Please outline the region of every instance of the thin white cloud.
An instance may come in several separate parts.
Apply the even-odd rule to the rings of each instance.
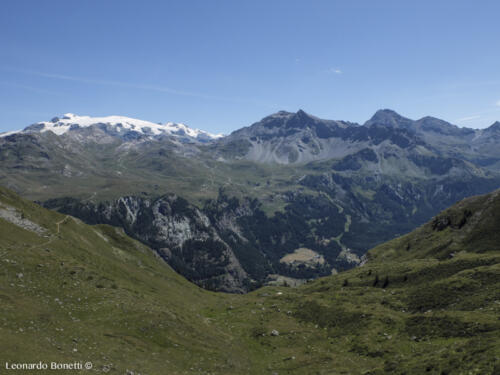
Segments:
[[[454,121],[458,123],[463,123],[479,119],[482,117],[479,115],[472,115],[474,116],[469,116],[457,119],[457,120]]]
[[[500,107],[500,101],[499,99],[496,103],[496,106]]]
[[[500,112],[500,108],[497,108],[491,109],[491,106],[490,109],[486,111],[477,112],[468,116],[455,120],[456,123],[461,123],[476,120],[481,119],[485,121],[491,118]],[[497,103],[497,106],[500,107],[499,103]]]
[[[326,72],[330,74],[335,74],[339,75],[343,73],[341,69],[334,67],[332,67],[326,70]]]
[[[20,69],[2,67],[0,69],[47,78],[90,84],[102,85],[153,91],[177,95],[194,97],[204,99],[225,101],[237,103],[253,104],[268,107],[270,106],[266,103],[256,100],[231,97],[216,96],[202,93],[179,90],[170,87],[150,85],[138,84],[118,81],[94,79],[82,77],[57,74]]]

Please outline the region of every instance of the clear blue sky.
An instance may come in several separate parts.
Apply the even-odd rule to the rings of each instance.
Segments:
[[[364,122],[379,108],[391,108],[410,118],[432,115],[462,126],[484,127],[500,119],[500,2],[496,1],[277,1],[139,1],[1,0],[0,8],[0,132],[15,129],[68,112],[96,116],[118,114],[157,122],[176,121],[209,131],[227,133],[281,109],[295,111],[300,108],[319,117]]]

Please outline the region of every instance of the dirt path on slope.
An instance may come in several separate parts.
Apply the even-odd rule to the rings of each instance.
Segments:
[[[57,232],[55,233],[59,234],[60,232],[60,224],[64,223],[68,218],[70,218],[69,214],[68,216],[67,214],[64,219],[63,219],[58,222],[56,222],[57,230]]]

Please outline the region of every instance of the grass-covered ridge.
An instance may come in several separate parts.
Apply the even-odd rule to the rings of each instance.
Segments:
[[[364,266],[294,288],[267,287],[245,295],[216,294],[197,288],[175,273],[143,245],[125,236],[121,230],[107,226],[91,226],[21,199],[8,190],[0,189],[0,211],[10,211],[0,217],[0,362],[93,361],[95,373],[125,374],[127,369],[142,374],[439,374],[494,374],[500,371],[500,242],[496,241],[500,198],[497,193],[466,200],[444,212],[415,232],[382,245],[371,251],[371,260]],[[21,228],[31,221],[46,231],[38,232]]]

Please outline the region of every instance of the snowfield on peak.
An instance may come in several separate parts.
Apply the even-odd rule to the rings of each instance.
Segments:
[[[42,132],[50,131],[60,136],[70,130],[97,125],[113,126],[118,131],[126,132],[130,131],[152,136],[170,135],[178,137],[187,137],[202,142],[214,140],[225,136],[221,134],[212,134],[202,130],[189,128],[186,124],[169,122],[162,124],[121,116],[92,117],[88,116],[79,116],[68,112],[61,117],[56,117],[49,121],[38,122],[25,128],[24,130],[12,131],[0,134],[0,138],[17,133]]]

